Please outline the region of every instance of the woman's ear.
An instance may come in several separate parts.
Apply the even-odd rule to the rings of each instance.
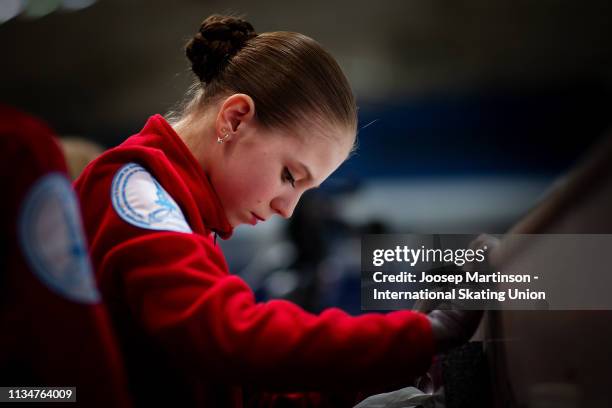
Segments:
[[[223,135],[224,134],[237,132],[239,128],[245,126],[254,120],[255,112],[255,107],[253,99],[249,95],[243,94],[233,94],[224,100],[221,105],[216,121],[216,128],[217,134]]]

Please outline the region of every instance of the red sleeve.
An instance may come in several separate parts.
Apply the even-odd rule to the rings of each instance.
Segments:
[[[433,359],[433,342],[430,324],[425,315],[408,311],[400,311],[387,314],[369,314],[353,317],[338,309],[329,309],[318,315],[308,313],[294,304],[283,300],[256,303],[252,291],[242,279],[229,273],[223,255],[210,236],[193,233],[147,230],[130,225],[119,217],[108,200],[108,184],[104,182],[105,176],[111,178],[114,172],[110,168],[107,173],[98,171],[95,180],[81,179],[76,185],[82,201],[86,201],[85,225],[98,281],[105,300],[112,303],[118,298],[151,339],[162,345],[174,362],[201,376],[214,375],[215,379],[237,384],[253,384],[271,390],[369,389],[384,386],[401,385],[427,370]]]
[[[125,299],[135,318],[142,323],[146,331],[160,341],[173,357],[196,371],[209,370],[231,381],[256,383],[274,388],[318,388],[332,384],[334,379],[341,378],[352,386],[373,386],[404,381],[425,371],[430,366],[433,351],[430,324],[424,315],[411,312],[396,312],[385,315],[374,314],[352,317],[337,309],[328,309],[318,316],[306,312],[294,304],[280,300],[256,303],[252,292],[243,280],[226,272],[225,263],[210,239],[194,234],[147,231],[113,248],[104,259],[100,272],[120,275]]]

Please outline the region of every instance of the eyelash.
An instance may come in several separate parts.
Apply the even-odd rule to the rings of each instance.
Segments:
[[[293,188],[294,187],[295,189],[295,180],[292,174],[287,167],[285,167],[283,173],[283,180],[286,181],[290,182]]]

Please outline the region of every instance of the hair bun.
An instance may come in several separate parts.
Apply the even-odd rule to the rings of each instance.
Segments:
[[[235,55],[244,45],[246,41],[256,36],[253,26],[248,22],[239,18],[227,16],[213,15],[204,20],[201,25],[199,31],[186,45],[186,54],[192,65],[192,70],[199,79],[203,82],[208,83],[224,69],[231,57]]]

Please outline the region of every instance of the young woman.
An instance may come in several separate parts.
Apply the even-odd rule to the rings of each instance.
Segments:
[[[462,340],[470,330],[446,330],[457,323],[453,316],[440,319],[409,311],[352,317],[334,308],[315,316],[282,299],[256,304],[252,291],[239,277],[231,275],[215,238],[229,239],[235,226],[263,222],[275,215],[290,217],[303,192],[321,184],[349,155],[355,142],[357,121],[355,101],[347,81],[335,60],[315,41],[299,33],[273,32],[256,35],[250,23],[233,17],[211,16],[202,23],[199,31],[187,45],[186,52],[198,81],[196,91],[170,123],[158,114],[149,119],[142,131],[94,161],[76,182],[98,283],[114,320],[128,368],[133,393],[137,403],[177,403],[214,407],[241,406],[244,386],[266,391],[330,391],[394,389],[427,370],[437,345],[452,339]]]

